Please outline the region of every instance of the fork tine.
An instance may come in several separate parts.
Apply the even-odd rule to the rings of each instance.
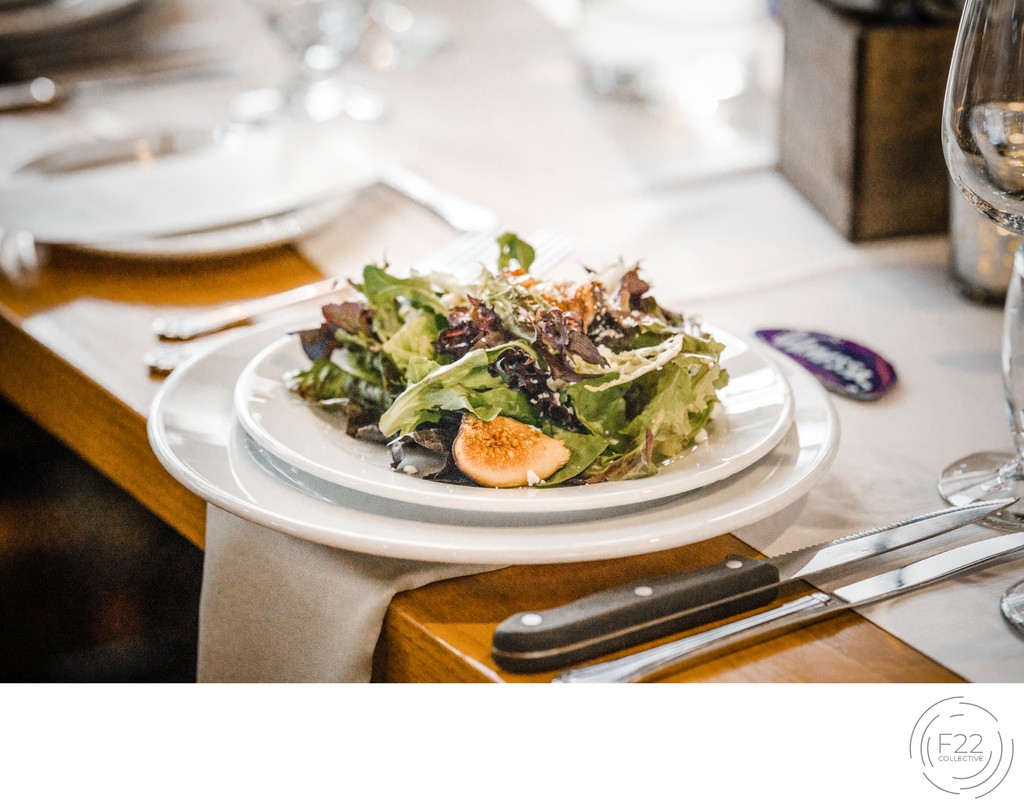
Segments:
[[[531,243],[534,247],[536,255],[531,271],[536,275],[542,274],[549,270],[562,260],[572,249],[572,240],[566,235],[550,229],[544,229],[533,235]]]
[[[543,272],[558,263],[572,249],[572,241],[568,236],[550,227],[544,227],[530,234],[525,240],[535,249],[535,259],[530,271],[535,275]],[[480,264],[490,265],[496,261],[498,252],[497,237],[501,231],[495,231],[481,249],[467,258],[463,263],[462,271],[480,270]],[[448,267],[449,272],[459,271],[459,267]]]
[[[477,270],[496,255],[497,249],[496,238],[501,231],[472,234],[457,239],[431,256],[414,263],[419,271],[441,270],[454,274],[466,272],[472,267]],[[537,274],[554,266],[572,250],[573,242],[568,236],[548,228],[544,228],[532,234],[528,240],[538,254],[533,265]],[[168,373],[197,349],[194,345],[188,348],[176,346],[172,349],[160,349],[146,354],[146,362],[153,373],[162,375]]]
[[[494,244],[500,231],[495,230],[468,234],[455,240],[433,254],[413,262],[413,268],[420,271],[427,272],[434,270],[455,271],[465,267],[475,259],[484,257],[490,246]]]
[[[457,276],[475,277],[483,268],[494,264],[498,254],[498,246],[497,239],[505,231],[498,229],[482,235],[481,239],[471,244],[467,244],[467,249],[463,250],[453,259],[437,268],[450,275]]]
[[[461,253],[453,260],[449,262],[446,268],[449,272],[456,273],[478,270],[483,263],[496,254],[497,248],[497,238],[502,233],[501,229],[482,234],[482,239]]]

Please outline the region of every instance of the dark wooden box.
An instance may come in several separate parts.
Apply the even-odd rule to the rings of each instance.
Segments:
[[[941,148],[940,127],[944,90],[957,29],[951,25],[867,21],[837,10],[821,0],[783,0],[782,8],[785,37],[785,57],[780,126],[780,167],[783,175],[850,241],[946,231],[948,227],[948,175]]]

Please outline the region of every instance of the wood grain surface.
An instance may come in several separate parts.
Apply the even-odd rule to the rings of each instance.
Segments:
[[[147,371],[144,354],[160,343],[150,330],[153,319],[162,314],[269,294],[323,276],[290,248],[228,259],[174,262],[119,259],[70,250],[54,250],[47,269],[33,282],[19,284],[0,278],[0,394],[121,486],[196,545],[202,547],[206,503],[178,483],[164,470],[148,445],[145,416],[162,380]]]
[[[502,671],[491,657],[491,638],[498,623],[516,612],[547,609],[606,587],[717,562],[730,553],[753,554],[752,550],[733,536],[727,535],[689,546],[632,558],[565,565],[560,564],[512,567],[460,579],[442,581],[396,596],[388,613],[375,664],[377,679],[398,682],[549,682],[558,671],[525,675]],[[957,682],[959,677],[857,615],[848,613],[773,640],[668,673],[663,679],[680,682]],[[611,659],[625,652],[597,659]]]

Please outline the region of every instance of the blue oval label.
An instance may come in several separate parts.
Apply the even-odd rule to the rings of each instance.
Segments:
[[[858,400],[875,400],[886,394],[895,384],[897,376],[893,365],[871,349],[851,341],[818,332],[786,329],[766,329],[754,332],[758,338],[790,357],[814,375],[829,391]]]

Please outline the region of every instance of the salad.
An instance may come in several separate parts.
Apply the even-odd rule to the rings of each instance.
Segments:
[[[577,282],[541,280],[529,274],[534,249],[511,232],[500,236],[497,264],[471,281],[436,272],[399,277],[388,272],[389,266],[367,265],[351,299],[323,306],[321,327],[297,333],[310,365],[286,376],[289,390],[316,406],[342,409],[350,436],[387,445],[394,469],[436,480],[497,487],[573,485],[639,478],[655,474],[661,466],[705,440],[720,389],[729,378],[719,359],[724,346],[702,330],[700,322],[664,308],[651,295],[638,266],[618,262]],[[412,446],[437,454],[439,467],[424,473],[405,461]]]

